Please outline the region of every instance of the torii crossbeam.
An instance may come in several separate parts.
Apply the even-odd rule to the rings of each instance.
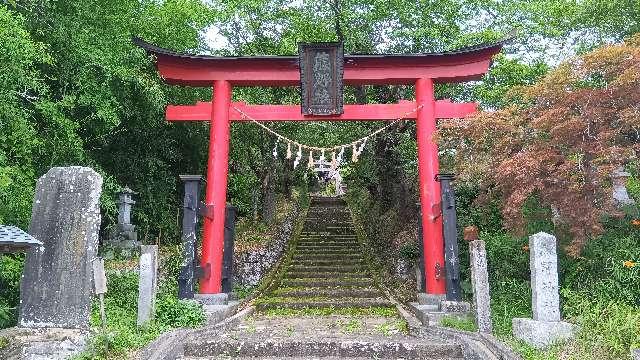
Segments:
[[[422,217],[426,291],[430,294],[446,294],[442,219],[440,212],[440,185],[435,178],[439,171],[438,148],[433,138],[437,119],[463,117],[476,111],[476,103],[455,104],[447,100],[436,100],[434,96],[434,83],[452,83],[479,79],[488,70],[493,56],[501,51],[504,41],[440,53],[397,55],[344,55],[344,84],[349,85],[415,85],[415,101],[402,101],[396,104],[344,105],[344,114],[329,116],[302,116],[300,106],[284,105],[251,105],[231,101],[233,86],[298,86],[301,81],[297,57],[287,56],[219,57],[182,54],[158,47],[135,38],[135,43],[155,56],[158,71],[166,82],[177,85],[213,87],[212,102],[200,102],[194,105],[168,105],[166,112],[166,119],[173,122],[188,121],[211,121],[205,205],[213,207],[213,218],[205,217],[201,262],[202,267],[210,267],[209,277],[200,281],[200,293],[212,294],[221,292],[224,224],[226,197],[230,127],[232,121],[247,121],[245,114],[257,121],[377,121],[404,118],[416,121],[420,202],[423,210]]]

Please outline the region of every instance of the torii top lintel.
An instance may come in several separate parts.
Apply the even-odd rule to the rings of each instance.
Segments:
[[[414,85],[417,79],[429,78],[438,83],[461,82],[480,79],[487,71],[493,56],[500,52],[505,42],[510,39],[506,39],[493,43],[462,48],[454,51],[435,53],[398,55],[345,55],[344,64],[344,83],[348,85]],[[165,49],[135,38],[134,43],[156,57],[157,69],[166,82],[177,85],[210,87],[215,80],[225,80],[236,86],[297,86],[300,82],[298,56],[262,56],[226,57],[184,54]]]

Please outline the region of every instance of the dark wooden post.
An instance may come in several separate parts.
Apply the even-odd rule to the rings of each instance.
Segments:
[[[446,299],[449,301],[461,301],[460,271],[459,260],[459,255],[457,239],[457,217],[455,203],[455,192],[450,182],[456,178],[453,174],[438,174],[435,179],[441,183],[443,222],[443,230],[445,250],[444,252],[445,258],[446,288]]]
[[[237,214],[237,208],[231,205],[227,204],[225,214],[224,248],[223,253],[222,285],[222,293],[228,293],[232,292],[233,288],[234,243],[235,233],[235,222]]]
[[[190,299],[194,298],[195,286],[195,274],[198,261],[196,254],[196,238],[200,190],[203,180],[202,176],[198,175],[180,175],[180,179],[184,182],[185,192],[184,197],[182,231],[183,255],[183,263],[178,280],[178,299]]]

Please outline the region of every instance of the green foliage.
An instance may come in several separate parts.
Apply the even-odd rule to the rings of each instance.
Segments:
[[[606,223],[606,232],[598,240],[589,242],[581,258],[573,259],[561,254],[559,267],[563,316],[581,327],[577,339],[564,345],[557,346],[543,352],[537,351],[511,338],[511,319],[515,317],[531,317],[531,290],[529,282],[528,253],[522,248],[526,240],[499,234],[482,234],[481,238],[486,241],[489,265],[492,299],[491,308],[495,332],[514,346],[525,358],[534,360],[562,358],[571,359],[627,359],[630,349],[640,344],[640,275],[638,267],[624,267],[624,261],[636,261],[640,250],[640,232],[630,224],[630,218],[616,220],[612,219]]]
[[[417,242],[409,242],[400,246],[399,251],[399,255],[400,257],[410,261],[414,261],[418,259],[419,257],[419,250]]]
[[[440,321],[440,326],[447,327],[459,330],[468,331],[472,332],[478,330],[475,323],[472,319],[466,318],[461,318],[453,316],[444,316]]]
[[[0,255],[0,329],[16,325],[17,319],[17,315],[19,303],[20,280],[22,273],[24,261],[24,256],[20,255]]]
[[[177,290],[172,277],[168,278],[166,282],[161,282],[159,292],[156,298],[156,310],[154,320],[142,327],[137,326],[138,275],[134,272],[122,270],[117,271],[109,270],[107,274],[108,280],[108,291],[105,297],[105,306],[107,322],[107,327],[92,337],[89,348],[76,359],[119,359],[131,350],[139,348],[147,344],[162,333],[176,327],[196,327],[202,325],[205,320],[205,315],[200,305],[192,301],[177,300]],[[91,320],[91,325],[99,330],[100,324],[99,305],[98,301],[93,301]]]
[[[172,293],[159,298],[156,304],[157,313],[155,321],[163,325],[176,328],[179,327],[194,327],[203,324],[205,320],[205,316],[200,305],[194,301],[190,301],[178,300]]]

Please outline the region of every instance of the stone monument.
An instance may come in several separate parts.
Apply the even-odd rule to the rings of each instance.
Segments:
[[[490,305],[490,292],[488,275],[487,258],[485,244],[483,240],[478,239],[478,231],[476,227],[468,227],[464,229],[464,240],[469,242],[470,263],[471,271],[471,282],[473,294],[473,306],[475,313],[476,322],[479,332],[488,333],[492,333],[492,325]]]
[[[542,232],[529,237],[533,319],[521,318],[514,318],[512,322],[514,336],[539,349],[547,347],[557,341],[561,341],[573,337],[577,326],[561,321],[559,298],[559,287],[557,263],[556,240],[555,236]]]
[[[621,207],[635,204],[634,199],[630,198],[627,190],[626,185],[627,178],[631,176],[631,173],[625,172],[623,167],[620,167],[613,172],[611,176],[612,180],[613,190],[613,199],[617,206]]]
[[[157,289],[158,247],[157,245],[148,245],[144,246],[141,246],[141,251],[139,271],[139,284],[138,305],[137,324],[141,325],[153,319],[155,308],[155,300]]]
[[[131,214],[133,205],[137,202],[133,201],[133,197],[136,193],[126,186],[118,195],[119,196],[118,205],[118,222],[112,231],[108,243],[112,247],[123,250],[132,250],[138,248],[140,245],[137,238],[137,233],[134,226],[131,222]]]
[[[92,261],[96,256],[100,218],[99,200],[102,188],[102,177],[93,170],[85,167],[56,167],[51,169],[37,181],[29,232],[35,238],[42,242],[43,246],[28,251],[20,286],[21,298],[19,321],[20,326],[27,327],[88,328],[92,290]]]

